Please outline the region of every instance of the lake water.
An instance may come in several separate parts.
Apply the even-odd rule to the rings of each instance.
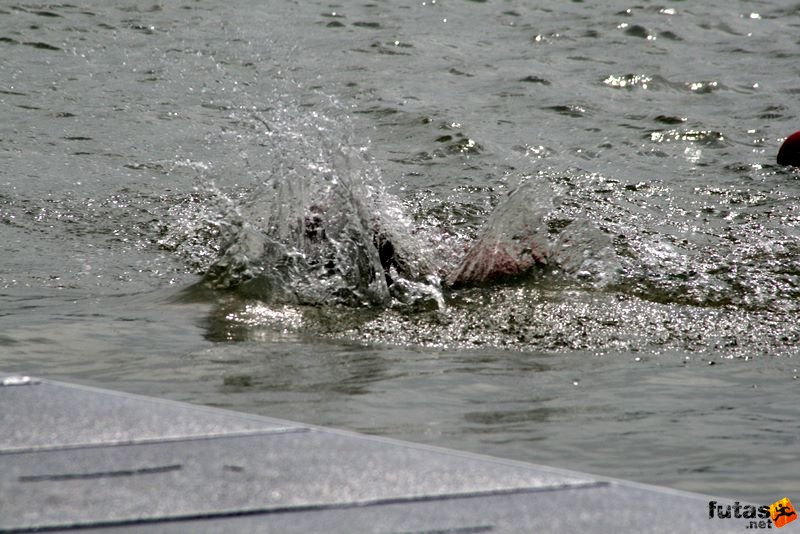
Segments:
[[[3,3],[0,14],[0,369],[365,432],[769,504],[800,493],[800,360],[800,203],[800,174],[773,163],[781,140],[799,128],[800,8],[779,1],[625,2],[458,0],[379,2],[278,1],[80,2],[65,4]],[[503,236],[534,219],[549,261],[519,277],[463,287],[412,286],[436,297],[345,306],[197,285],[225,256],[239,262],[225,272],[234,277],[270,267],[246,248],[281,224],[281,210],[309,207],[288,202],[290,189],[313,204],[311,185],[331,180],[353,186],[326,213],[361,205],[402,236],[394,244],[445,278],[487,227]]]

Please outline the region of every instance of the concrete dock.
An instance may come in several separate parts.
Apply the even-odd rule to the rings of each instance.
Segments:
[[[56,531],[173,532],[477,533],[490,532],[616,533],[739,532],[749,527],[749,519],[709,519],[710,497],[563,470],[235,412],[127,394],[25,376],[0,374],[0,532]],[[721,504],[733,504],[730,500],[716,499]]]

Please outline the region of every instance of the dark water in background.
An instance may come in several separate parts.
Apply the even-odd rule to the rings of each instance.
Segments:
[[[0,368],[452,447],[766,503],[800,493],[798,446],[800,262],[798,173],[773,165],[780,139],[798,129],[800,5],[786,2],[597,2],[444,1],[376,3],[242,2],[231,5],[203,0],[136,6],[130,2],[0,5]],[[263,303],[234,292],[189,290],[220,254],[232,229],[262,230],[278,184],[327,173],[352,178],[410,238],[404,244],[443,271],[451,270],[497,206],[520,184],[545,219],[555,262],[520,279],[482,287],[444,290],[445,309],[396,305],[366,309]],[[530,213],[522,201],[511,214]]]

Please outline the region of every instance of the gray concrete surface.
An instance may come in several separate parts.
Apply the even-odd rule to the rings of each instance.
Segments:
[[[0,423],[0,532],[79,530],[163,532],[343,532],[422,533],[526,532],[740,532],[750,525],[743,519],[708,519],[708,497],[546,467],[267,418],[43,380],[0,375]]]

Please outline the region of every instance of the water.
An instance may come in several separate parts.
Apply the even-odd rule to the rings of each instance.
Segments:
[[[798,231],[798,173],[773,164],[781,139],[798,129],[797,80],[799,10],[777,2],[636,3],[427,1],[382,3],[240,2],[234,6],[202,0],[135,7],[126,2],[53,4],[9,3],[0,7],[0,369],[57,378],[605,474],[767,504],[800,491],[796,474],[800,271]],[[379,248],[388,239],[396,250],[387,281]],[[487,274],[504,270],[513,276],[485,282]],[[516,271],[493,250],[506,250]]]

